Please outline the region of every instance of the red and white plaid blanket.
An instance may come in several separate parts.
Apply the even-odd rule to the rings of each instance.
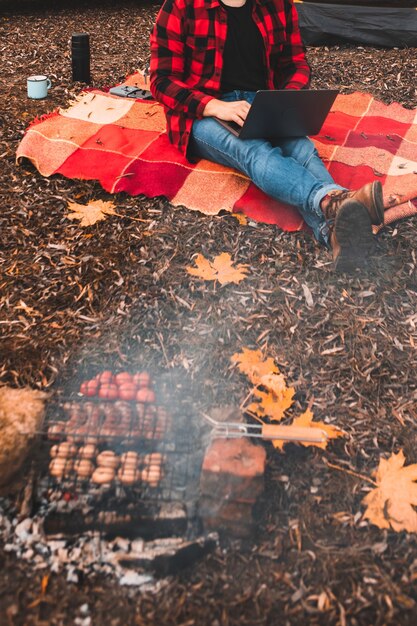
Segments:
[[[95,90],[84,93],[65,110],[61,110],[31,124],[18,148],[17,159],[28,158],[44,176],[59,174],[72,178],[98,180],[109,193],[125,192],[131,195],[166,196],[174,206],[182,206],[208,214],[216,214],[223,210],[243,213],[256,220],[274,224],[285,230],[299,230],[305,225],[294,208],[272,200],[251,183],[246,177],[236,171],[204,160],[192,165],[169,143],[165,131],[165,119],[159,103],[117,97]],[[376,101],[371,95],[359,92],[349,95],[339,95],[319,135],[312,137],[320,154],[337,183],[353,190],[372,180],[380,180],[384,187],[384,203],[389,209],[386,213],[386,224],[417,213],[417,112],[394,103],[388,106]],[[130,84],[143,86],[142,77],[137,73],[126,80]]]

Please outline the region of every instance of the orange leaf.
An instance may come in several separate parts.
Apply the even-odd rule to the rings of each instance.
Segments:
[[[221,253],[220,255],[216,256],[212,262],[212,266],[217,272],[217,280],[222,284],[231,283],[238,283],[245,278],[248,271],[248,264],[241,264],[233,265],[230,254],[226,253]]]
[[[308,409],[302,414],[293,420],[291,424],[293,426],[317,428],[325,432],[328,439],[334,439],[345,435],[344,431],[336,427],[320,421],[316,422],[313,422],[313,413]],[[306,447],[313,446],[325,449],[327,446],[327,441],[322,443],[304,442],[299,442]],[[276,440],[271,442],[275,448],[282,450],[284,446],[287,442]]]
[[[287,389],[286,381],[283,375],[279,373],[270,373],[260,376],[258,384],[261,385],[271,392],[278,396]]]
[[[80,220],[80,226],[84,227],[96,224],[99,221],[105,220],[108,215],[116,215],[113,202],[107,202],[100,200],[95,200],[85,205],[72,202],[68,202],[68,208],[71,212],[67,214],[67,218],[71,220]]]
[[[241,353],[236,353],[231,357],[231,361],[238,367],[239,371],[246,375],[254,385],[260,385],[262,377],[274,374],[279,374],[279,370],[271,357],[265,359],[260,350],[252,350],[244,347]]]
[[[249,405],[247,409],[259,417],[268,417],[275,421],[279,421],[283,418],[285,411],[293,404],[294,389],[287,387],[285,379],[271,357],[265,359],[260,350],[252,350],[245,348],[241,353],[235,353],[231,358],[232,362],[236,364],[238,368],[242,373],[246,374],[255,387],[251,393],[260,400]],[[266,391],[259,389],[259,387],[264,387]]]
[[[44,575],[41,580],[41,591],[40,596],[33,601],[28,605],[28,608],[31,609],[35,608],[41,604],[44,600],[44,596],[45,596],[49,581],[49,575]]]
[[[247,225],[248,221],[248,220],[247,216],[242,213],[235,213],[231,214],[236,218],[241,225]]]
[[[44,595],[45,595],[48,586],[49,580],[49,575],[45,575],[42,577],[41,584],[41,594]]]
[[[245,278],[248,271],[246,265],[241,264],[233,265],[230,254],[226,253],[222,253],[215,257],[212,262],[211,262],[202,255],[198,254],[195,260],[196,267],[187,267],[186,269],[189,274],[196,276],[205,280],[218,280],[220,284],[234,283],[238,283]]]
[[[417,506],[417,463],[404,467],[405,459],[404,453],[401,449],[398,454],[392,454],[388,460],[381,459],[376,474],[377,487],[368,493],[362,501],[367,507],[364,517],[380,528],[391,528],[398,532],[404,530],[408,532],[417,532],[417,512],[413,507]]]
[[[293,397],[295,392],[294,388],[289,388],[285,385],[277,394],[271,391],[265,392],[255,388],[253,392],[255,396],[259,398],[260,401],[251,404],[251,410],[260,417],[268,416],[272,421],[279,421],[284,417],[285,411],[291,407],[293,403]]]
[[[201,254],[197,254],[195,261],[196,268],[190,267],[185,268],[189,274],[196,276],[205,280],[216,280],[216,272],[212,267],[209,261]]]

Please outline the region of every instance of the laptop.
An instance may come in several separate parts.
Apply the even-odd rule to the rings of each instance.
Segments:
[[[256,139],[261,138],[269,140],[277,140],[283,138],[299,137],[318,134],[324,122],[339,91],[330,89],[314,90],[288,90],[259,90],[256,94],[246,119],[242,127],[234,122],[215,119],[222,125],[228,129],[236,136],[242,139]]]

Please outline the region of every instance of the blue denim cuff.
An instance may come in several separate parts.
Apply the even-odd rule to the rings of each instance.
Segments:
[[[345,190],[346,188],[340,186],[335,183],[331,184],[327,184],[320,188],[317,192],[313,200],[313,205],[314,209],[318,214],[322,213],[320,204],[324,197],[331,192],[337,190]],[[330,239],[330,232],[329,223],[324,219],[323,222],[319,228],[318,237],[318,241],[323,244],[329,249],[331,248]]]
[[[338,190],[343,191],[347,189],[335,183],[331,184],[327,184],[320,188],[317,192],[313,200],[313,206],[316,211],[322,211],[320,206],[321,202],[326,195],[333,191]]]

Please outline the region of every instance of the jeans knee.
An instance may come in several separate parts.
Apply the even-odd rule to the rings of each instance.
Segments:
[[[277,170],[280,166],[280,161],[283,157],[281,149],[277,147],[273,147],[267,142],[260,142],[260,145],[248,152],[247,164],[248,174],[252,180],[256,180],[263,185],[267,179],[274,175]]]
[[[307,168],[312,159],[316,157],[319,157],[318,152],[316,148],[313,143],[309,140],[308,139],[308,144],[305,146],[303,154],[303,160],[302,165],[306,168]]]
[[[283,146],[283,155],[294,158],[298,163],[304,167],[307,167],[311,160],[318,155],[318,153],[313,142],[307,137],[302,137],[297,139],[284,142]]]

